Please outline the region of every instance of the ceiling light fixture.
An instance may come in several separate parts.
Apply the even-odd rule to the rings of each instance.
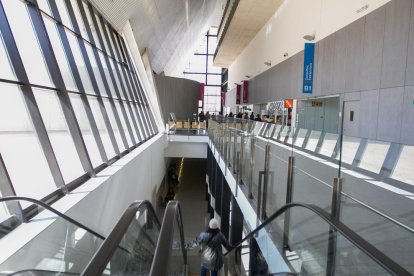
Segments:
[[[308,41],[312,41],[315,40],[315,33],[314,33],[310,35],[308,34],[309,35],[304,35],[303,38]]]

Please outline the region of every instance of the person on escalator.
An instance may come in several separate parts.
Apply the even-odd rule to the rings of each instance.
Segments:
[[[222,267],[224,263],[223,259],[223,255],[222,244],[228,252],[233,248],[225,237],[222,233],[219,228],[219,224],[216,218],[210,220],[208,229],[198,235],[195,241],[189,242],[200,246],[201,268],[200,267],[201,276],[206,276],[208,271],[210,271],[210,276],[217,276],[219,271]]]

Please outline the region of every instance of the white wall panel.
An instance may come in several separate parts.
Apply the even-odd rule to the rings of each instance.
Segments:
[[[316,42],[320,40],[380,7],[390,0],[369,0],[365,1],[355,0],[318,0],[312,1],[292,0],[290,1],[285,1],[275,14],[260,31],[239,56],[231,66],[229,72],[229,83],[230,89],[234,82],[239,82],[245,78],[245,75],[255,76],[268,69],[264,62],[270,60],[273,66],[286,59],[283,53],[288,53],[290,57],[296,54],[304,49],[304,35],[316,33]],[[366,4],[368,9],[358,13],[356,11]]]

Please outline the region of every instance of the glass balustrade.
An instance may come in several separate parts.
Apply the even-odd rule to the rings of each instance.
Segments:
[[[43,206],[38,204],[33,201],[23,200],[10,200],[2,199],[1,203],[5,208],[6,212],[1,215],[0,222],[0,274],[3,275],[25,270],[39,270],[48,271],[56,273],[80,274],[92,258],[99,248],[103,241],[103,237],[92,231],[47,209]]]
[[[409,271],[414,272],[413,261],[401,257],[401,252],[406,256],[412,256],[414,245],[414,218],[410,211],[413,207],[414,191],[414,173],[410,166],[414,145],[396,143],[389,141],[364,138],[351,135],[339,127],[334,132],[332,126],[315,128],[310,125],[282,125],[216,116],[216,120],[210,123],[211,142],[212,147],[218,147],[219,136],[226,130],[231,132],[229,143],[229,162],[233,176],[242,188],[261,221],[284,205],[291,202],[302,202],[318,206],[339,220]]]

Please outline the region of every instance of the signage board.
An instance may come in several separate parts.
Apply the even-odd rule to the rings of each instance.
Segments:
[[[314,43],[305,43],[304,59],[303,80],[303,93],[312,94],[313,90],[313,81],[314,61]]]

